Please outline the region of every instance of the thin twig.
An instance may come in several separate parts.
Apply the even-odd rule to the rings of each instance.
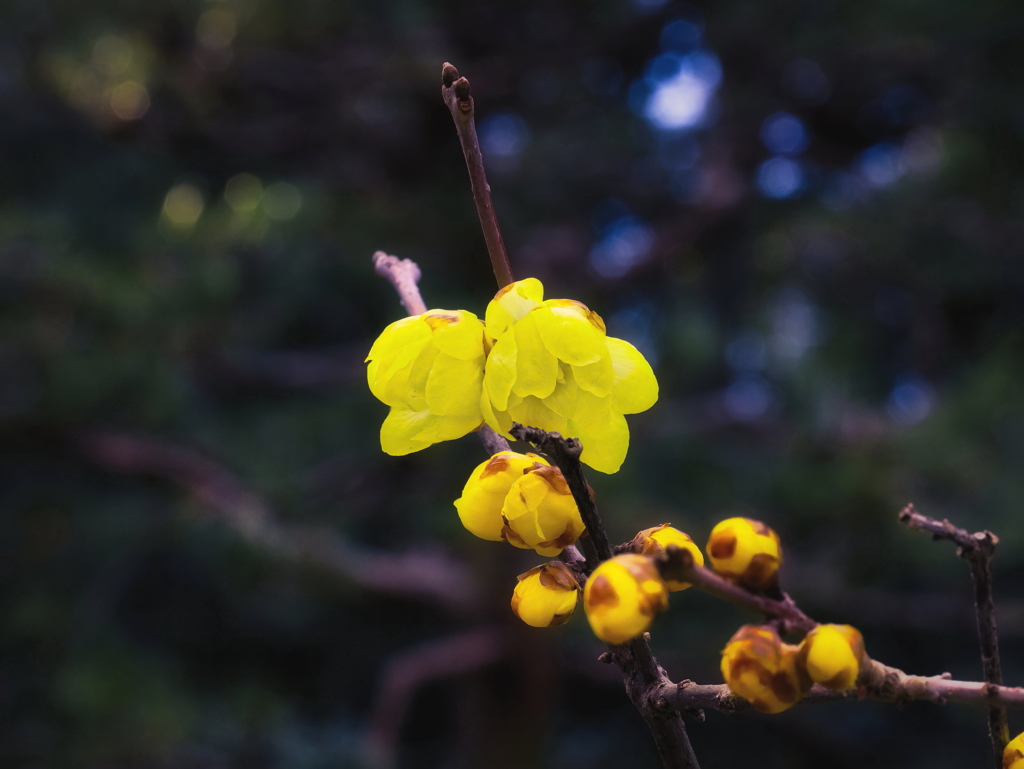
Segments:
[[[417,264],[409,259],[400,259],[394,255],[389,255],[382,251],[378,251],[373,254],[372,259],[376,272],[390,281],[397,293],[401,303],[409,315],[420,315],[428,310],[418,288],[418,282],[421,276],[421,272]]]
[[[695,563],[689,551],[670,544],[664,552],[655,558],[655,562],[664,578],[684,582],[689,582],[702,591],[737,604],[778,622],[780,634],[792,633],[805,634],[820,624],[807,616],[785,593],[782,601],[764,595],[751,592],[708,569]]]
[[[468,79],[460,76],[457,69],[447,61],[442,68],[442,95],[454,121],[468,168],[473,195],[495,277],[499,288],[509,285],[514,279],[496,217],[487,180],[474,121],[474,104]]]
[[[922,530],[932,534],[935,540],[948,540],[957,544],[957,554],[969,563],[975,590],[975,604],[978,632],[985,680],[992,685],[1000,687],[1003,683],[994,608],[991,562],[999,538],[987,530],[972,534],[951,524],[948,520],[939,521],[916,511],[913,505],[909,504],[899,513],[899,520],[910,528]],[[1008,722],[1005,707],[993,703],[989,709],[989,730],[997,767],[1002,767],[1002,754],[1009,739]]]
[[[578,541],[585,556],[588,573],[593,571],[599,563],[612,557],[612,551],[589,487],[585,479],[579,458],[582,452],[582,445],[577,438],[562,438],[560,434],[514,423],[509,432],[517,439],[529,442],[549,457],[562,473],[577,505],[587,534]]]

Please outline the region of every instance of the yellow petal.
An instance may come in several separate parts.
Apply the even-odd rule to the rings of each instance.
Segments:
[[[574,415],[577,405],[580,389],[575,380],[572,367],[567,364],[560,363],[560,372],[559,381],[553,393],[542,401],[545,406],[564,419],[571,419]]]
[[[598,325],[599,317],[584,305],[568,300],[549,300],[531,313],[534,318],[541,337],[548,350],[561,360],[576,366],[584,366],[598,361],[605,353],[603,321]]]
[[[459,359],[442,352],[438,354],[430,369],[425,389],[425,399],[427,405],[433,413],[443,416],[475,416],[478,422],[483,420],[480,410],[480,396],[482,385],[484,360],[482,355],[470,360]]]
[[[463,524],[470,532],[481,538],[501,542],[504,523],[501,513],[505,499],[514,482],[528,469],[548,463],[536,454],[521,454],[510,451],[503,451],[496,454],[476,467],[464,486],[462,494],[454,503]]]
[[[484,326],[473,313],[463,310],[452,311],[444,310],[431,310],[421,316],[427,326],[432,330],[434,342],[442,352],[459,359],[470,360],[484,354],[483,338]]]
[[[581,461],[597,471],[610,474],[618,471],[628,451],[629,433],[625,418],[611,407],[611,397],[600,398],[581,390],[575,415],[568,423],[568,434],[579,438],[583,446]]]
[[[378,372],[378,383],[384,380],[383,395],[382,400],[389,405],[414,411],[418,411],[426,408],[425,389],[429,374],[439,350],[429,340],[423,344],[415,358],[399,370],[396,366],[383,376]]]
[[[514,325],[513,330],[517,350],[516,367],[516,378],[512,386],[512,392],[522,397],[532,395],[543,398],[552,394],[557,383],[558,361],[545,346],[538,332],[532,312]]]
[[[632,344],[620,339],[607,337],[606,341],[615,375],[612,387],[613,405],[616,411],[623,414],[640,413],[650,408],[657,400],[659,392],[658,382],[651,367],[642,354]]]
[[[495,408],[499,410],[507,409],[508,397],[516,378],[516,370],[517,350],[514,332],[509,332],[501,335],[497,340],[486,359],[484,379],[484,387]]]
[[[533,396],[528,396],[521,399],[510,399],[508,413],[511,419],[524,425],[539,428],[549,432],[556,431],[566,436],[568,427],[567,420],[552,410],[541,400]]]
[[[384,452],[393,456],[401,456],[421,450],[431,445],[434,441],[417,437],[431,420],[438,419],[427,410],[414,412],[392,408],[381,427],[380,433],[381,447]]]
[[[484,419],[485,423],[499,434],[510,440],[514,440],[509,431],[512,425],[513,420],[507,411],[501,411],[494,409],[492,404],[485,391],[482,391],[480,402],[481,412]]]
[[[580,388],[602,398],[606,396],[611,392],[616,376],[612,361],[611,355],[606,351],[598,361],[584,366],[572,366],[573,375]]]
[[[528,278],[511,284],[499,290],[492,301],[488,305],[485,315],[486,332],[493,339],[499,338],[507,329],[518,321],[543,301],[543,286],[540,281],[534,278]]]
[[[401,319],[390,324],[385,328],[375,341],[367,357],[366,362],[396,355],[403,347],[422,341],[430,336],[430,328],[422,322],[418,315]]]

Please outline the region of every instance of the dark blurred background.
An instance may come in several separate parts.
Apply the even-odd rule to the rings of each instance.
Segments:
[[[1018,2],[725,0],[696,6],[665,0],[546,2],[239,0],[10,0],[0,11],[0,764],[12,767],[323,769],[329,767],[657,767],[651,740],[583,619],[545,632],[521,626],[507,607],[515,576],[542,559],[464,532],[451,504],[483,452],[473,436],[400,459],[381,454],[376,434],[386,410],[365,388],[362,360],[377,332],[402,314],[393,291],[370,267],[377,248],[419,262],[427,306],[482,311],[495,290],[454,129],[440,97],[440,64],[449,59],[471,80],[496,205],[516,276],[542,278],[550,296],[582,299],[653,362],[663,389],[657,406],[630,420],[634,446],[617,476],[590,475],[614,542],[668,520],[703,543],[717,519],[740,512],[770,522],[785,543],[784,586],[813,617],[858,625],[873,657],[914,672],[980,678],[968,572],[949,546],[903,530],[895,516],[904,504],[1002,538],[994,570],[1006,681],[1024,682],[1024,325],[1024,12]],[[703,767],[943,767],[981,765],[988,749],[984,713],[958,706],[851,704],[796,708],[780,716],[709,716],[690,730]],[[673,678],[719,683],[718,652],[746,614],[689,590],[653,626],[654,649]]]

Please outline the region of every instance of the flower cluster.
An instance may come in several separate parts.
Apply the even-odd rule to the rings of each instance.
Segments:
[[[708,554],[714,569],[717,573],[749,589],[762,590],[777,583],[777,572],[782,563],[782,552],[778,535],[761,521],[737,517],[724,520],[713,528],[707,546]]]
[[[458,438],[486,424],[507,438],[513,422],[581,439],[584,449],[580,460],[600,472],[615,473],[628,453],[629,432],[624,415],[645,411],[658,400],[658,384],[651,367],[635,347],[622,340],[607,336],[602,318],[582,304],[572,300],[543,298],[543,285],[537,279],[526,279],[502,288],[488,305],[484,322],[468,311],[434,310],[390,324],[373,345],[368,356],[368,381],[373,395],[392,408],[381,429],[381,445],[386,454],[405,455],[438,442]]]
[[[783,643],[775,630],[764,626],[745,625],[731,638],[722,653],[721,670],[724,679],[734,693],[750,702],[755,709],[764,713],[779,713],[796,704],[815,682],[835,691],[846,691],[856,683],[864,657],[863,642],[859,631],[849,626],[821,625],[810,631],[799,646]]]

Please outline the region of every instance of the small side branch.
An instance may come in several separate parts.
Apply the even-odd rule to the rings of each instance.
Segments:
[[[495,277],[499,288],[503,288],[514,280],[492,202],[490,188],[486,176],[474,119],[474,103],[470,91],[470,82],[464,77],[460,77],[457,69],[447,61],[442,68],[442,95],[454,121],[468,168],[473,195]]]
[[[589,486],[585,479],[579,458],[582,452],[582,446],[579,440],[574,438],[562,438],[558,432],[549,432],[515,423],[509,431],[516,439],[529,442],[549,457],[562,473],[572,493],[586,528],[586,535],[578,540],[586,558],[587,572],[592,572],[599,563],[612,557],[612,551]]]
[[[400,259],[394,255],[389,255],[382,251],[376,251],[372,257],[374,266],[377,273],[388,280],[394,287],[404,308],[409,315],[420,315],[428,310],[418,288],[418,282],[421,276],[421,272],[417,264],[409,259]]]
[[[935,540],[948,540],[957,544],[957,554],[969,563],[975,590],[975,605],[979,639],[985,680],[990,685],[998,687],[1003,683],[994,608],[991,562],[998,539],[992,532],[986,531],[970,533],[953,525],[947,520],[939,521],[919,513],[912,504],[906,506],[899,514],[900,521],[909,527],[931,533]],[[1005,707],[999,704],[991,704],[989,711],[989,729],[997,766],[1002,765],[1002,754],[1009,739],[1008,722]]]
[[[689,551],[670,545],[655,561],[664,578],[678,581],[689,582],[702,591],[737,604],[778,622],[780,634],[791,633],[805,634],[819,624],[809,617],[785,594],[783,600],[779,600],[751,592],[708,569],[695,563]]]

